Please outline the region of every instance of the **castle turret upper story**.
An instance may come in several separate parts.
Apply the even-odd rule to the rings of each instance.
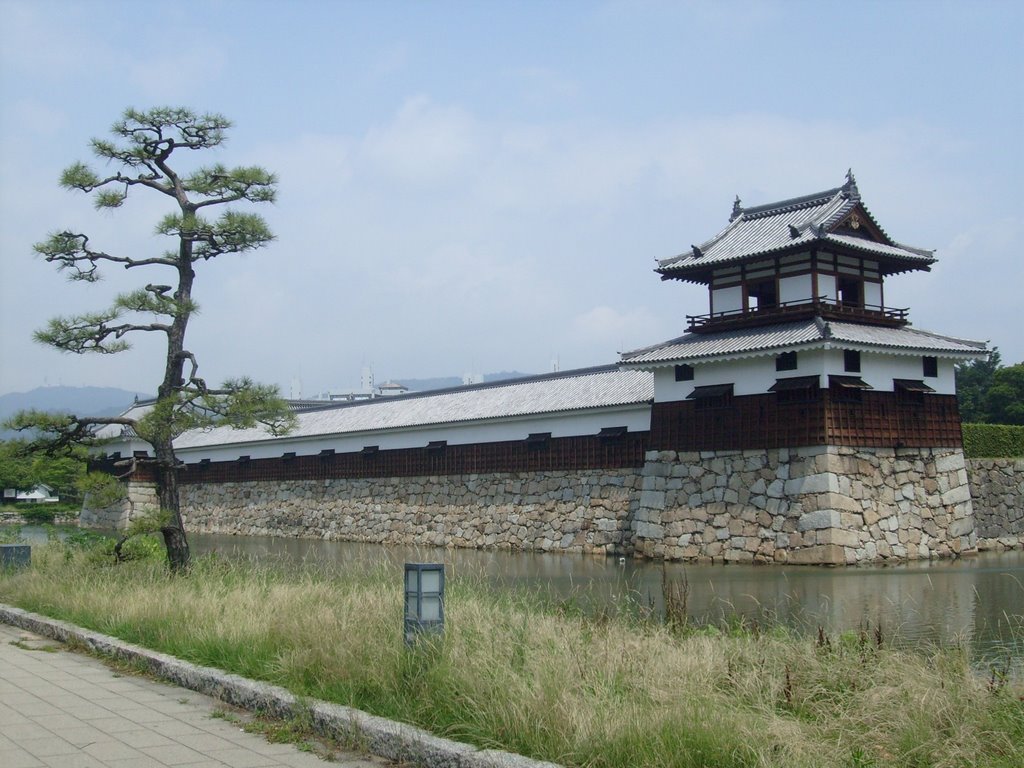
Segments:
[[[622,355],[622,366],[655,372],[655,406],[652,415],[652,441],[655,446],[689,450],[778,447],[827,444],[881,446],[959,446],[961,442],[954,376],[955,363],[986,356],[985,344],[912,328],[908,309],[887,305],[885,280],[889,275],[929,269],[936,260],[932,251],[900,244],[888,235],[864,204],[851,172],[842,187],[745,209],[737,198],[727,226],[715,236],[657,265],[662,279],[699,283],[708,286],[708,313],[687,316],[688,331],[680,337]]]

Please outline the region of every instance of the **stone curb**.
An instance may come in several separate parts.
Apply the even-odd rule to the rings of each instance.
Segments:
[[[367,714],[359,710],[318,700],[300,699],[283,688],[247,679],[212,668],[199,666],[58,620],[52,619],[0,603],[0,621],[61,642],[80,645],[93,652],[123,661],[142,665],[149,673],[181,687],[211,696],[234,706],[284,719],[300,713],[309,714],[315,733],[344,743],[353,744],[373,755],[426,768],[561,768],[554,763],[542,762],[499,750],[482,750],[472,746],[435,736],[419,728]]]

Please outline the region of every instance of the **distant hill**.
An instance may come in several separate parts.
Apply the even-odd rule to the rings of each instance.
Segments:
[[[461,386],[463,382],[460,376],[449,376],[447,377],[421,378],[414,379],[408,378],[396,378],[395,381],[407,387],[412,391],[422,392]],[[484,374],[484,382],[492,382],[520,378],[532,375],[513,371],[502,371],[495,373]]]
[[[55,386],[37,388],[27,392],[0,395],[0,422],[4,421],[19,411],[33,409],[54,412],[68,412],[78,415],[103,416],[117,415],[133,403],[136,397],[143,399],[153,396],[116,388],[104,387],[80,387]],[[19,433],[8,431],[0,431],[0,439],[8,439],[16,437]]]

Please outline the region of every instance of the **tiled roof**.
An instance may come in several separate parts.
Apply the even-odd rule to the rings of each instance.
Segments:
[[[621,370],[613,365],[534,377],[349,403],[299,412],[297,428],[288,434],[289,438],[376,431],[583,410],[645,403],[653,400],[653,378],[650,373],[638,370]],[[271,439],[263,429],[234,430],[225,426],[210,430],[198,430],[184,434],[175,441],[175,448],[190,448],[229,443],[255,442]]]
[[[705,280],[708,269],[760,256],[795,250],[820,242],[851,248],[877,257],[886,264],[882,271],[889,273],[926,267],[935,261],[932,252],[899,244],[887,236],[862,203],[853,176],[849,173],[847,181],[843,186],[810,195],[746,209],[736,204],[728,226],[711,239],[677,256],[660,261],[656,271],[666,277]],[[882,235],[884,242],[835,233],[836,229],[858,206]]]
[[[987,353],[987,342],[947,336],[909,327],[893,328],[842,322],[827,322],[827,326],[831,331],[831,338],[838,341],[875,346],[930,351],[941,353],[978,355]]]
[[[624,353],[621,362],[627,366],[662,365],[680,361],[750,355],[760,352],[773,353],[781,348],[817,346],[830,342],[834,342],[896,350],[908,350],[960,357],[980,357],[986,353],[986,342],[958,339],[907,327],[896,328],[827,321],[814,318],[802,321],[715,333],[689,333],[661,344]]]

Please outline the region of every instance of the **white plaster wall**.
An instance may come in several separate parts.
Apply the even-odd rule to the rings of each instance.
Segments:
[[[877,307],[882,305],[882,284],[873,282],[864,281],[864,301],[866,306],[871,307]]]
[[[805,274],[789,277],[781,278],[779,282],[779,302],[801,302],[805,303],[811,301],[813,290],[811,274]]]
[[[819,274],[818,279],[818,298],[828,298],[834,301],[837,297],[836,281],[834,275]]]
[[[711,311],[715,313],[739,310],[743,309],[742,286],[734,286],[732,287],[712,290],[712,299],[713,305]]]
[[[924,378],[921,355],[881,354],[861,351],[861,373],[852,374],[845,371],[843,349],[834,349],[797,350],[797,370],[775,371],[775,354],[749,359],[694,364],[694,380],[686,382],[675,382],[673,367],[655,369],[654,381],[655,401],[660,402],[685,400],[695,387],[729,383],[734,383],[734,395],[764,394],[780,378],[815,375],[822,375],[821,386],[828,386],[827,375],[857,375],[876,390],[892,392],[894,378],[922,380],[940,394],[955,394],[954,366],[952,360],[938,359],[938,378]]]
[[[565,413],[477,423],[439,425],[408,429],[296,438],[283,438],[261,443],[238,443],[178,450],[178,457],[187,463],[195,463],[203,459],[214,461],[230,461],[247,454],[251,459],[280,457],[284,452],[294,452],[298,455],[315,455],[325,449],[333,449],[339,453],[360,451],[366,445],[377,445],[382,450],[425,447],[431,441],[446,440],[450,445],[524,440],[531,433],[551,432],[553,438],[589,435],[596,435],[602,428],[624,426],[632,433],[650,430],[650,406],[645,403],[633,406],[595,411]]]
[[[685,400],[695,387],[730,383],[734,384],[734,392],[736,396],[766,393],[778,378],[812,375],[823,371],[823,350],[798,351],[797,370],[778,372],[775,368],[776,351],[769,355],[749,359],[720,361],[694,365],[694,381],[675,382],[673,368],[656,369],[654,381],[655,401],[660,402]]]
[[[861,372],[857,374],[847,373],[844,369],[843,351],[839,349],[828,350],[824,373],[840,375],[857,375],[876,390],[893,392],[893,378],[919,380],[931,387],[939,394],[955,394],[954,365],[952,361],[939,358],[938,363],[938,377],[930,378],[923,377],[922,359],[921,355],[899,355],[861,352]]]

